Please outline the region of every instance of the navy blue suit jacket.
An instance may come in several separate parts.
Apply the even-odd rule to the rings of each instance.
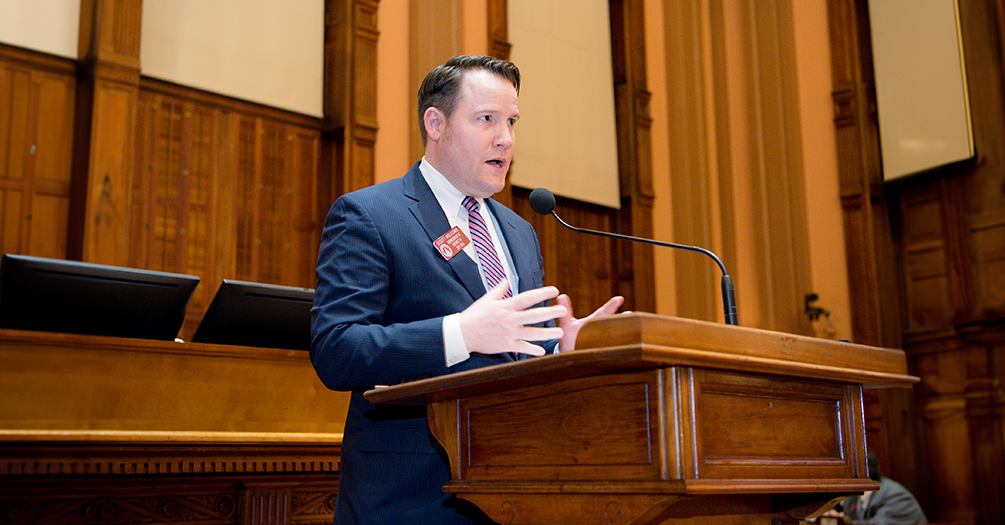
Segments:
[[[465,524],[486,522],[480,511],[441,491],[451,477],[445,453],[429,432],[424,407],[373,406],[361,394],[377,385],[390,385],[510,361],[512,354],[476,355],[449,369],[445,365],[442,318],[461,311],[486,292],[475,261],[463,253],[446,260],[432,243],[450,229],[447,218],[416,165],[403,177],[341,196],[332,207],[327,218],[319,254],[312,323],[311,360],[322,382],[331,390],[352,391],[341,452],[340,485],[334,520],[335,525],[372,523]],[[530,224],[505,207],[487,198],[485,203],[506,240],[521,292],[543,286],[544,272],[537,238]],[[556,342],[541,345],[550,353]]]

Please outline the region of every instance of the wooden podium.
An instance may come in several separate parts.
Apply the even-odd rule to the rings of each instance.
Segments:
[[[427,404],[431,431],[447,451],[453,478],[443,489],[478,505],[490,517],[501,524],[530,524],[784,523],[816,516],[847,495],[879,488],[867,475],[862,388],[908,387],[918,380],[906,374],[906,357],[901,351],[649,314],[626,314],[594,320],[582,329],[575,352],[537,358],[369,391],[365,396],[373,403]]]

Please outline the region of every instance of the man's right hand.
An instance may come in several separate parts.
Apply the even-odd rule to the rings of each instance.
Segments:
[[[551,328],[527,326],[562,317],[567,313],[566,307],[560,305],[532,308],[536,304],[553,299],[558,296],[558,289],[551,286],[530,290],[509,298],[503,298],[509,285],[505,279],[460,313],[460,323],[461,333],[468,351],[472,353],[492,354],[515,352],[538,356],[544,355],[544,348],[526,342],[558,339],[563,336],[563,329],[556,327]]]

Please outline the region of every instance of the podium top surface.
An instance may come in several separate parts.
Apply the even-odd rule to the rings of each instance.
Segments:
[[[919,379],[907,374],[906,356],[902,350],[875,347],[757,329],[642,313],[631,313],[599,318],[585,325],[579,335],[576,351],[514,362],[392,386],[375,388],[364,394],[373,403],[419,405],[456,398],[611,372],[682,366],[780,376],[786,376],[874,387],[909,387]]]

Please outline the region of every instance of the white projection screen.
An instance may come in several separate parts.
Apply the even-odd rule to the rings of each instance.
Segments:
[[[972,158],[975,154],[965,72],[965,63],[960,35],[956,0],[868,0],[872,36],[878,115],[884,179],[888,181]]]

